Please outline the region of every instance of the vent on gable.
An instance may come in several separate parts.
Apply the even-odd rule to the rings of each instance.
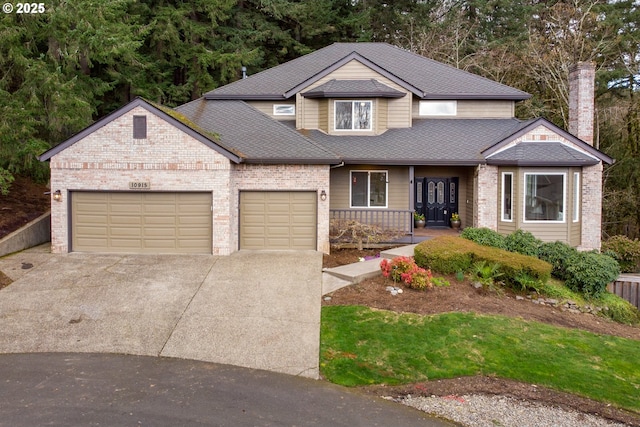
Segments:
[[[133,116],[133,139],[147,139],[147,120],[146,116]]]

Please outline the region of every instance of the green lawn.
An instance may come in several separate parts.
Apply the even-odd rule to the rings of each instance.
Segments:
[[[640,412],[640,341],[559,328],[544,324],[499,316],[487,316],[465,313],[452,313],[430,316],[423,316],[370,309],[359,306],[327,306],[322,309],[321,346],[321,371],[332,382],[349,386],[376,384],[392,385],[463,376],[479,375],[496,376],[544,386],[611,403],[619,407]]]

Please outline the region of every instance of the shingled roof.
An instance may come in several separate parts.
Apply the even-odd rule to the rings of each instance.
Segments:
[[[303,90],[311,84],[352,60],[359,61],[408,90],[421,99],[485,99],[523,100],[531,97],[528,93],[404,50],[385,43],[336,43],[301,57],[214,90],[205,94],[205,99],[212,99],[279,100],[288,98]]]
[[[411,128],[390,129],[379,136],[331,135],[315,130],[308,131],[307,136],[326,149],[335,153],[346,163],[354,164],[359,163],[395,165],[476,165],[485,161],[481,153],[485,148],[515,133],[527,124],[517,119],[423,119],[414,121]]]
[[[242,162],[249,163],[260,163],[281,164],[285,163],[304,164],[338,164],[340,160],[335,154],[312,141],[290,127],[272,119],[253,107],[242,101],[229,100],[219,101],[208,101],[201,98],[176,108],[176,110],[186,116],[199,127],[217,135],[221,144],[225,146],[232,146],[238,152],[242,153]]]
[[[547,141],[543,142],[522,142],[514,146],[500,152],[492,156],[487,159],[487,164],[496,165],[531,166],[578,166],[593,165],[599,163],[599,159],[589,156],[582,152],[556,141]]]

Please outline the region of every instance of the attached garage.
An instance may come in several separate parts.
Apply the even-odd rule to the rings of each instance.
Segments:
[[[130,253],[195,253],[210,254],[212,250],[212,202],[211,193],[185,193],[163,192],[156,193],[120,192],[71,192],[71,250],[81,252]]]
[[[266,249],[279,250],[284,249],[307,250],[317,250],[317,193],[301,191],[241,191],[240,196],[240,249]]]

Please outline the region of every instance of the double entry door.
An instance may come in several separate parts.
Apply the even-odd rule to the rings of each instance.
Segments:
[[[450,226],[450,220],[451,214],[458,211],[458,177],[447,178],[429,177],[415,177],[415,208],[416,212],[424,214],[427,226]]]

